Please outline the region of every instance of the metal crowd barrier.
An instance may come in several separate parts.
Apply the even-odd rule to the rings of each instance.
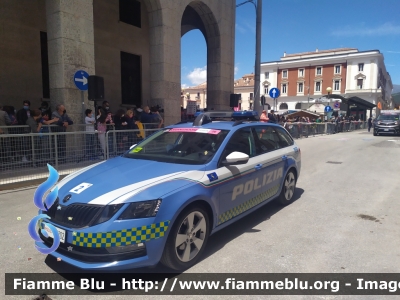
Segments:
[[[318,135],[323,134],[334,134],[340,132],[347,132],[367,128],[367,122],[361,121],[355,121],[347,122],[343,121],[338,123],[333,122],[317,123],[312,123],[296,122],[292,123],[288,122],[283,125],[288,131],[292,136],[294,138],[299,138]]]
[[[37,179],[46,178],[48,177],[47,163],[56,168],[60,175],[66,175],[97,162],[111,158],[122,154],[130,148],[130,146],[137,143],[145,137],[159,130],[160,129],[125,130],[110,130],[104,133],[80,131],[74,132],[55,132],[32,134],[34,133],[14,134],[0,134],[0,185]]]

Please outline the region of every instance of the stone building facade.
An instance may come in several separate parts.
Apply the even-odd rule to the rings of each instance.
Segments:
[[[2,44],[0,48],[0,102],[4,105],[11,105],[19,109],[23,100],[30,100],[33,108],[39,107],[41,101],[50,101],[52,108],[58,103],[64,103],[69,115],[78,123],[82,122],[83,108],[93,107],[93,102],[88,102],[86,91],[82,104],[81,91],[77,89],[73,81],[73,74],[79,70],[103,77],[105,100],[109,101],[112,110],[142,105],[160,105],[164,110],[165,123],[170,124],[180,120],[181,92],[181,55],[180,51],[181,36],[193,29],[199,29],[203,34],[207,43],[207,78],[208,84],[206,92],[208,101],[217,109],[226,109],[229,105],[229,95],[233,92],[234,68],[235,0],[176,0],[172,1],[150,0],[0,0],[0,20],[1,24],[0,37]]]

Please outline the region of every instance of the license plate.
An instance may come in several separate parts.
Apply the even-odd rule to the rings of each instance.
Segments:
[[[384,129],[384,131],[389,131],[389,129]]]
[[[60,240],[61,243],[65,243],[65,230],[55,227],[57,230],[59,234]],[[53,234],[51,230],[47,225],[48,224],[44,224],[44,229],[47,233],[49,237],[54,238]]]

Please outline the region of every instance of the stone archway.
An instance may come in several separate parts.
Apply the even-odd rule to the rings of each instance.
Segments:
[[[159,104],[165,109],[164,120],[166,125],[180,121],[181,93],[181,53],[180,48],[182,35],[193,29],[199,29],[204,35],[207,46],[207,103],[209,108],[220,109],[229,109],[229,96],[233,92],[234,68],[235,0],[194,0],[176,0],[172,1],[156,0],[141,0],[145,5],[148,13],[149,27],[150,61],[150,99],[144,99],[144,104],[154,105]]]
[[[229,70],[229,60],[224,61],[222,53],[221,40],[221,30],[217,20],[214,14],[205,2],[196,0],[189,3],[183,12],[181,24],[181,36],[194,29],[198,29],[203,33],[207,46],[207,108],[218,110],[221,109],[229,109],[229,96],[231,87],[228,86],[229,82],[233,82],[233,67],[231,74],[224,74],[222,70]],[[228,57],[230,53],[227,53]]]

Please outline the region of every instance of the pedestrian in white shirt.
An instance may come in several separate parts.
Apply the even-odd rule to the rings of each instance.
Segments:
[[[95,131],[94,127],[95,119],[94,117],[91,109],[86,109],[85,113],[86,117],[85,116],[86,132],[85,136],[86,140],[86,157],[89,159],[94,159],[95,157],[96,148],[95,143]]]

